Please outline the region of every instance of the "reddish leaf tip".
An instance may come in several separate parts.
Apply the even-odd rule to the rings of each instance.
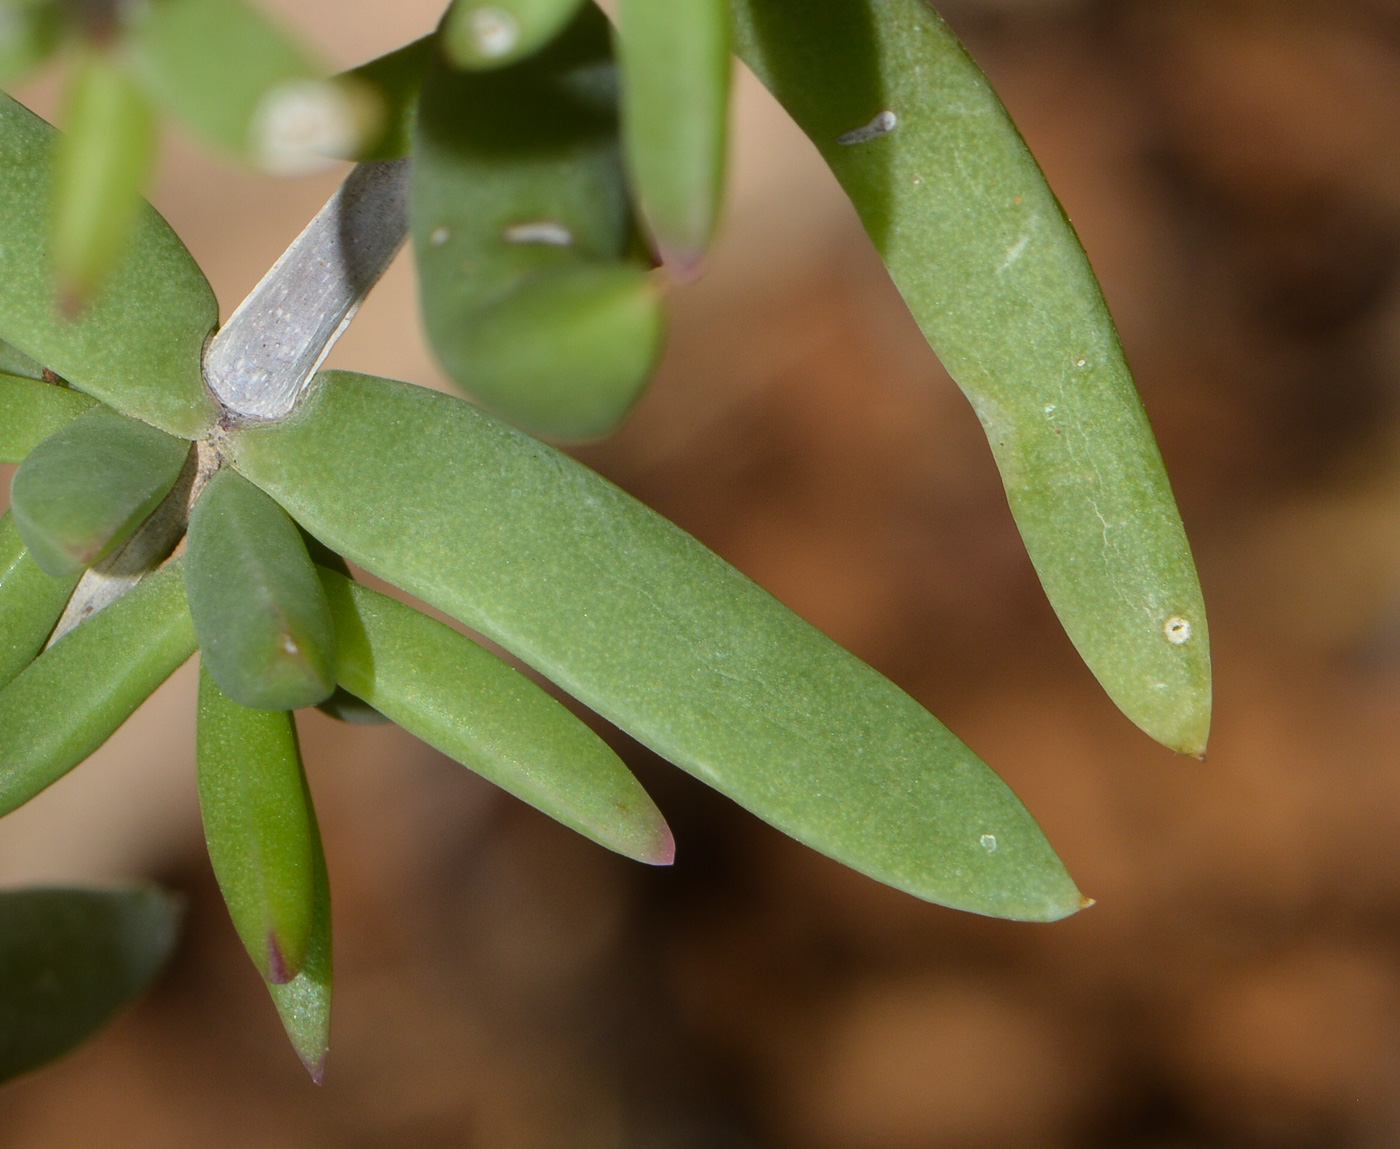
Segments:
[[[281,985],[291,981],[296,972],[289,969],[276,938],[275,933],[269,931],[267,940],[268,962],[268,980],[275,984]]]

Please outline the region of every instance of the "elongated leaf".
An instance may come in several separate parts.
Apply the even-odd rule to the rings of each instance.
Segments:
[[[629,171],[654,236],[666,260],[684,269],[695,267],[710,241],[718,219],[724,184],[730,80],[730,37],[728,0],[621,0],[619,5],[620,53],[623,83],[623,121]]]
[[[247,709],[229,699],[202,666],[199,693],[197,751],[200,803],[210,860],[237,932],[264,980],[280,985],[295,977],[306,959],[312,931],[314,892],[312,831],[296,729],[290,712]]]
[[[1201,754],[1208,735],[1211,691],[1206,617],[1193,561],[1158,451],[1096,279],[1071,227],[991,85],[925,0],[733,0],[739,52],[811,137],[843,185],[930,344],[971,401],[987,433],[1017,524],[1048,597],[1079,653],[1124,713],[1153,737],[1182,753]]]
[[[411,151],[413,130],[422,83],[435,42],[435,37],[426,36],[343,74],[342,78],[361,90],[371,94],[379,110],[377,130],[367,135],[354,158],[359,161],[384,161],[407,156]]]
[[[59,45],[63,30],[63,13],[55,0],[6,0],[0,7],[0,84],[13,84],[44,62]]]
[[[341,645],[340,678],[344,686],[416,736],[543,812],[610,849],[645,862],[670,864],[675,844],[661,814],[621,760],[596,734],[544,691],[482,647],[438,621],[323,567],[321,574],[334,609]]]
[[[61,316],[54,307],[50,270],[51,153],[57,132],[8,96],[0,94],[0,283],[0,338],[114,408],[178,435],[198,438],[213,424],[215,411],[200,374],[201,347],[217,318],[217,304],[208,283],[171,229],[152,209],[141,207],[126,251],[108,279],[106,290],[75,321]]]
[[[0,373],[0,462],[19,462],[40,443],[92,407],[96,401],[81,392],[28,378]]]
[[[568,438],[593,438],[615,427],[639,396],[661,347],[661,303],[633,253],[634,230],[617,136],[616,79],[606,18],[588,4],[557,42],[525,62],[492,72],[456,73],[434,56],[425,79],[415,134],[411,218],[425,326],[437,356],[450,376],[481,402],[533,432]]]
[[[141,193],[151,173],[156,155],[156,124],[147,99],[118,60],[104,52],[89,52],[78,62],[65,96],[64,133],[56,150],[54,167],[53,268],[57,290],[70,315],[80,310],[106,280],[127,245],[142,204]]]
[[[256,161],[269,170],[287,175],[316,168],[331,156],[350,156],[358,150],[365,126],[352,89],[322,79],[322,72],[302,48],[256,8],[242,0],[154,0],[137,8],[131,31],[131,53],[137,70],[155,99],[209,141]]]
[[[223,470],[210,480],[190,517],[185,580],[204,667],[229,697],[243,706],[271,710],[285,710],[322,703],[335,689],[336,633],[326,598],[298,529],[278,505],[237,474]]]
[[[189,443],[99,405],[77,417],[34,448],[17,468],[11,487],[11,508],[17,526],[39,567],[56,577],[75,573],[94,563],[120,545],[155,508],[175,484],[189,454]]]
[[[145,886],[114,890],[37,888],[0,892],[0,1080],[7,1080],[64,1054],[108,1022],[115,1013],[149,986],[174,951],[182,912],[180,900],[156,888]]]
[[[314,893],[312,931],[306,958],[299,973],[285,984],[266,983],[285,1030],[298,1056],[316,1084],[322,1083],[329,1042],[333,974],[331,896],[327,866],[310,793],[308,788],[303,795],[309,816],[312,840]]]
[[[444,20],[441,33],[444,52],[456,67],[472,69],[498,68],[518,61],[538,51],[559,33],[580,8],[580,0],[455,0]]]
[[[194,631],[185,602],[183,573],[178,558],[142,581],[132,591],[78,625],[36,659],[0,693],[0,817],[41,792],[96,750],[195,649]]]
[[[31,557],[10,514],[0,515],[0,689],[9,684],[39,653],[66,606],[79,577],[75,574],[61,579],[46,574]]]
[[[234,463],[330,547],[498,642],[639,740],[793,836],[876,878],[932,901],[997,916],[1042,920],[1061,917],[1080,908],[1080,896],[1035,823],[1009,789],[958,739],[901,690],[811,627],[684,532],[569,458],[504,426],[466,402],[413,386],[339,372],[322,373],[298,412],[282,423],[236,428],[227,443]]]

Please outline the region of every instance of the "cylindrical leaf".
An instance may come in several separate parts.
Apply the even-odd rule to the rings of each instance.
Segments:
[[[19,462],[43,441],[92,407],[96,400],[72,389],[14,375],[0,374],[0,462]]]
[[[131,33],[131,52],[139,75],[162,106],[211,142],[253,159],[272,172],[292,174],[322,166],[328,158],[355,155],[378,108],[362,105],[357,87],[327,80],[303,49],[253,6],[240,0],[153,0],[136,8]]]
[[[903,691],[825,637],[685,533],[568,457],[501,424],[467,402],[423,388],[339,372],[322,373],[296,414],[281,422],[234,429],[227,444],[234,465],[279,500],[328,546],[496,641],[648,746],[800,840],[882,881],[941,904],[1006,917],[1047,921],[1075,912],[1081,897],[1041,832],[1014,794],[961,742]]]
[[[20,532],[38,564],[51,575],[62,576],[80,571],[110,553],[136,529],[172,488],[190,453],[190,444],[100,405],[86,412],[44,440],[27,455],[15,473],[11,491],[11,509]]]
[[[0,263],[0,337],[78,387],[119,410],[175,434],[194,438],[205,434],[215,419],[215,408],[200,373],[203,344],[217,318],[217,303],[207,281],[169,226],[150,207],[140,205],[129,242],[101,294],[75,319],[61,315],[52,304],[52,151],[58,133],[5,94],[0,94]]]
[[[183,573],[178,559],[143,580],[122,598],[82,622],[37,658],[0,693],[0,817],[28,801],[95,751],[175,669],[195,651],[194,631],[185,602]]]
[[[454,381],[502,415],[539,433],[568,438],[595,438],[620,422],[645,385],[661,347],[661,304],[635,253],[635,229],[621,160],[610,36],[605,17],[590,3],[554,44],[522,63],[491,72],[454,72],[435,56],[427,69],[415,132],[411,220],[425,326],[438,358]]]
[[[1194,565],[1161,458],[1094,273],[1069,222],[1000,100],[958,40],[925,0],[733,0],[739,52],[812,139],[849,195],[901,293],[941,361],[971,401],[989,439],[1020,532],[1056,614],[1086,663],[1125,714],[1153,737],[1184,754],[1204,753],[1210,720],[1211,682],[1206,616]]]
[[[290,712],[247,709],[228,699],[203,667],[200,676],[197,746],[200,803],[210,860],[235,928],[263,979],[280,985],[289,981],[302,969],[311,939],[314,895],[313,818],[308,808],[296,728]]]
[[[621,0],[619,5],[620,55],[623,84],[623,121],[629,171],[650,227],[664,258],[684,272],[696,266],[714,234],[723,196],[730,84],[730,37],[728,0]]]
[[[115,58],[103,52],[90,52],[81,57],[70,80],[64,103],[64,133],[55,154],[52,260],[56,287],[66,312],[78,312],[106,280],[127,244],[141,207],[141,193],[155,161],[157,136],[153,113],[143,93]]]
[[[503,67],[535,53],[556,36],[580,7],[581,0],[455,0],[444,19],[441,34],[443,51],[458,68],[485,69]]]
[[[619,758],[594,732],[538,686],[464,635],[408,606],[324,568],[320,572],[334,610],[341,649],[340,679],[344,686],[416,736],[550,816],[612,850],[652,864],[670,864],[674,853],[674,841],[659,810]]]
[[[76,574],[60,579],[46,574],[29,555],[10,514],[0,515],[0,689],[9,684],[39,653],[62,613],[80,576]]]
[[[175,949],[182,912],[181,900],[153,886],[109,890],[35,888],[0,892],[0,1081],[7,1080],[64,1054],[109,1021],[116,1012],[149,986]]]
[[[269,710],[288,710],[323,702],[335,688],[336,634],[325,594],[296,525],[275,502],[235,473],[222,470],[210,480],[191,515],[186,554],[186,576],[190,607],[199,641],[202,663],[224,693],[243,706]]]
[[[310,792],[305,790],[305,804],[309,815],[313,853],[313,903],[311,936],[305,960],[298,975],[284,984],[266,983],[286,1033],[298,1056],[316,1084],[322,1083],[329,1041],[333,973],[331,899],[327,866]]]

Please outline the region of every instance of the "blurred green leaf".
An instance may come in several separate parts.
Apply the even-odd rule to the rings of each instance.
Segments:
[[[93,407],[95,400],[81,392],[30,378],[0,373],[0,462],[19,462],[44,440]]]
[[[197,754],[200,803],[209,856],[235,928],[264,980],[281,985],[296,976],[306,959],[312,932],[314,894],[312,820],[307,804],[297,732],[290,712],[250,709],[230,700],[201,666],[198,709]]]
[[[54,307],[50,275],[51,152],[58,133],[18,103],[0,93],[0,273],[0,338],[114,408],[180,436],[199,437],[213,424],[215,409],[199,372],[203,344],[217,318],[217,304],[206,280],[169,226],[149,207],[140,208],[131,240],[102,292],[75,321],[62,317]]]
[[[28,801],[89,756],[195,651],[194,632],[185,601],[183,572],[178,558],[141,581],[133,590],[78,625],[36,659],[0,693],[0,817]]]
[[[728,0],[619,0],[619,43],[623,85],[623,123],[629,171],[650,227],[666,261],[684,272],[697,266],[714,233],[723,197],[730,88],[730,33]]]
[[[323,568],[321,574],[334,610],[341,645],[340,678],[345,687],[416,736],[536,808],[608,848],[643,862],[666,864],[672,860],[675,845],[661,813],[615,753],[581,721],[532,682],[467,637],[408,606]]]
[[[512,64],[538,51],[559,33],[580,8],[580,0],[466,0],[455,0],[444,18],[441,31],[443,51],[456,67],[470,69],[492,69]]]
[[[17,526],[39,567],[54,576],[76,573],[115,550],[140,524],[172,489],[191,451],[189,443],[99,405],[72,420],[31,450],[15,472],[11,489],[11,509]]]
[[[29,554],[8,510],[0,518],[0,689],[9,684],[39,653],[62,613],[80,576],[75,574],[65,578],[55,578],[43,572]]]
[[[305,960],[299,973],[290,981],[283,984],[266,983],[287,1035],[298,1056],[316,1084],[321,1084],[328,1050],[333,977],[331,895],[327,867],[312,799],[303,774],[304,800],[310,821],[313,862],[313,913],[311,937]]]
[[[0,1080],[9,1080],[69,1051],[109,1021],[116,1012],[149,986],[175,949],[182,912],[180,899],[153,887],[108,890],[35,888],[0,892]]]
[[[1073,229],[988,80],[925,0],[733,0],[738,51],[811,138],[841,182],[932,348],[972,402],[990,441],[1017,525],[1053,607],[1086,663],[1124,713],[1154,738],[1183,753],[1203,754],[1209,729],[1211,685],[1206,616],[1192,558],[1158,450],[1094,274]]]
[[[423,80],[435,42],[434,36],[426,36],[342,74],[341,78],[373,96],[377,109],[378,128],[368,135],[354,158],[359,161],[385,161],[406,156],[411,152],[413,129]]]
[[[188,596],[204,667],[229,697],[242,706],[268,710],[286,710],[319,704],[335,689],[336,633],[325,594],[297,527],[276,503],[237,474],[221,470],[209,482],[190,516],[185,565]]]
[[[64,131],[55,150],[52,260],[55,283],[61,305],[70,315],[77,314],[100,289],[126,248],[142,204],[141,193],[155,164],[157,139],[155,116],[144,95],[117,59],[102,51],[89,51],[79,56],[64,96]]]
[[[607,20],[589,4],[559,39],[523,63],[490,72],[454,72],[434,56],[425,79],[415,134],[411,216],[425,327],[437,356],[450,376],[482,403],[533,432],[567,438],[593,438],[615,427],[639,396],[661,347],[661,303],[633,254],[635,233],[618,141],[616,79]]]
[[[255,7],[240,0],[151,0],[135,9],[130,30],[130,53],[137,72],[160,105],[210,142],[252,159],[277,174],[296,174],[322,166],[327,158],[354,156],[379,109],[361,103],[361,93],[352,86],[323,79],[324,72],[299,45]]]
[[[5,0],[0,6],[0,84],[9,85],[19,81],[50,57],[59,45],[64,29],[64,14],[60,5],[53,0]]]
[[[490,637],[645,744],[803,842],[889,884],[945,905],[1000,916],[1044,921],[1078,910],[1081,897],[1036,825],[1010,790],[962,743],[903,691],[836,645],[675,526],[574,461],[453,397],[408,385],[337,371],[320,375],[297,413],[281,423],[234,428],[227,445],[233,463],[332,549]]]

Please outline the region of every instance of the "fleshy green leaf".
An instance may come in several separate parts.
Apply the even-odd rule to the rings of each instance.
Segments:
[[[0,83],[10,85],[20,80],[51,56],[61,41],[64,22],[62,9],[54,0],[6,0],[0,7]]]
[[[19,462],[44,440],[67,425],[94,405],[95,400],[81,392],[29,378],[0,373],[0,462]]]
[[[629,170],[651,230],[667,262],[686,270],[697,265],[714,233],[723,196],[730,83],[730,37],[728,0],[621,0],[619,7],[619,39],[623,86],[623,122]]]
[[[217,318],[217,304],[208,283],[174,233],[153,210],[142,206],[125,252],[101,293],[75,321],[63,317],[55,310],[50,275],[51,150],[58,133],[18,103],[0,93],[0,273],[0,337],[80,388],[123,412],[178,435],[198,438],[213,424],[215,411],[199,371],[203,344]]]
[[[156,100],[205,139],[255,161],[268,170],[290,175],[322,166],[327,157],[346,157],[358,151],[373,109],[361,105],[355,88],[327,80],[302,48],[256,8],[240,0],[153,0],[134,9],[129,48],[137,71]]]
[[[221,470],[209,482],[190,516],[185,575],[203,666],[227,695],[242,706],[270,710],[286,710],[319,704],[335,690],[336,632],[323,589],[296,525],[276,503],[237,474]]]
[[[119,546],[157,506],[174,485],[190,452],[189,443],[99,405],[72,420],[29,452],[13,476],[10,505],[17,526],[39,567],[56,577],[71,574],[93,564]]]
[[[342,78],[372,96],[378,108],[378,128],[368,136],[354,158],[360,161],[385,161],[406,156],[411,152],[413,128],[424,75],[434,48],[434,37],[426,36],[343,74]]]
[[[643,862],[669,864],[675,845],[663,817],[621,760],[592,730],[531,681],[465,636],[408,606],[323,568],[321,574],[334,610],[341,645],[340,680],[344,686],[414,735],[536,808],[608,848]]]
[[[81,56],[70,79],[64,102],[64,135],[60,137],[54,159],[53,271],[60,300],[68,313],[77,314],[100,288],[123,253],[141,209],[141,194],[155,162],[157,137],[154,114],[145,97],[118,60],[105,52],[93,51]]]
[[[298,1056],[316,1084],[322,1083],[329,1041],[333,973],[331,897],[326,861],[309,789],[304,789],[304,800],[310,819],[313,856],[313,913],[311,937],[305,960],[299,973],[285,984],[266,983],[287,1035]]]
[[[441,32],[443,51],[456,67],[470,69],[493,69],[517,62],[538,51],[559,33],[580,8],[580,0],[456,0],[444,19]]]
[[[298,412],[283,422],[234,429],[227,444],[233,463],[332,549],[493,639],[647,745],[803,842],[894,886],[945,905],[1006,917],[1041,920],[1060,918],[1080,908],[1080,896],[1039,829],[1012,792],[962,743],[903,691],[832,642],[678,528],[568,457],[501,424],[467,402],[415,386],[329,371],[318,378]]]
[[[0,892],[0,1080],[7,1080],[68,1052],[108,1022],[116,1012],[148,987],[169,959],[177,941],[182,910],[180,900],[152,886],[109,890],[36,888]]]
[[[312,827],[295,724],[290,712],[252,709],[236,704],[223,693],[205,669],[201,668],[198,709],[197,752],[200,803],[210,860],[236,930],[263,979],[276,984],[288,983],[300,971],[308,953],[312,930],[314,894]]]
[[[178,558],[148,577],[117,601],[82,622],[37,658],[0,693],[0,817],[28,801],[89,756],[195,651],[194,631],[185,602],[183,573]]]
[[[434,56],[425,79],[416,128],[410,212],[425,326],[434,349],[448,374],[479,401],[532,432],[567,438],[595,438],[618,424],[642,392],[661,346],[661,301],[633,253],[635,235],[617,137],[616,76],[606,19],[589,4],[559,40],[526,62],[491,72],[454,72]]]
[[[62,613],[80,576],[76,574],[65,578],[55,578],[42,571],[29,554],[10,514],[0,515],[0,689],[9,684],[39,653]]]
[[[974,405],[990,441],[1019,530],[1053,607],[1086,663],[1124,713],[1154,738],[1183,753],[1202,754],[1208,734],[1211,693],[1206,615],[1191,555],[1163,465],[1096,279],[1075,233],[989,82],[925,0],[733,0],[739,52],[818,147],[844,187],[931,346]]]

